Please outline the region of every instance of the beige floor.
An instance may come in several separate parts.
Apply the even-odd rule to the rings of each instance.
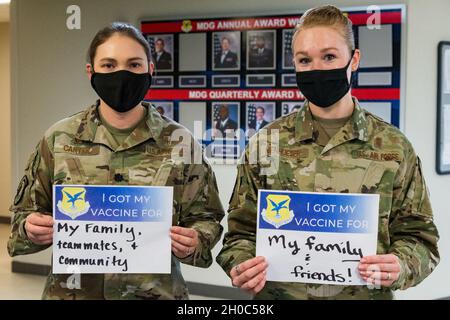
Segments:
[[[9,234],[9,226],[5,224],[0,224],[0,300],[31,300],[40,299],[45,282],[45,277],[40,276],[12,273],[11,270],[11,259],[8,254],[6,249],[6,245]],[[199,300],[210,299],[212,298],[191,295],[190,298],[194,300]]]

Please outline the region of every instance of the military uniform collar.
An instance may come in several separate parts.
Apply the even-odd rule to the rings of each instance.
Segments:
[[[295,124],[295,138],[299,141],[303,141],[313,139],[313,120],[311,112],[308,105],[308,101],[307,100],[303,106],[297,113]]]
[[[102,124],[98,112],[98,107],[100,103],[100,100],[97,100],[96,104],[91,106],[86,110],[83,113],[80,124],[76,133],[75,138],[82,141],[86,141],[93,142],[97,131],[98,126]]]
[[[365,112],[361,107],[357,98],[356,97],[352,97],[355,105],[355,108],[352,115],[352,120],[351,122],[353,131],[352,133],[356,139],[366,142],[369,140],[369,135],[368,120],[367,120]]]
[[[147,110],[147,114],[146,119],[139,124],[121,146],[118,146],[111,134],[101,122],[98,109],[100,101],[98,100],[96,104],[88,108],[83,115],[75,137],[80,140],[95,143],[103,144],[116,151],[119,151],[128,149],[152,138],[158,143],[162,143],[161,134],[164,127],[165,123],[157,111],[147,102],[142,102],[142,104]]]
[[[351,120],[342,128],[330,142],[336,143],[356,139],[366,142],[369,140],[368,127],[368,123],[364,111],[361,107],[356,97],[352,97],[355,107],[351,117]],[[309,107],[309,103],[307,100],[304,105],[297,113],[295,125],[295,137],[297,141],[313,140],[313,117]],[[332,141],[337,140],[339,141]]]

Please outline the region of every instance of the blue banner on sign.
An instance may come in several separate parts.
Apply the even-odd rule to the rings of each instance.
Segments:
[[[259,218],[259,228],[284,230],[341,233],[371,233],[377,230],[378,222],[377,215],[372,213],[378,213],[379,195],[369,194],[342,194],[320,193],[288,192],[278,191],[260,190],[258,210]]]
[[[53,192],[53,211],[56,220],[98,221],[157,222],[165,220],[167,215],[171,215],[173,212],[167,212],[167,203],[173,204],[173,187],[122,186],[97,186],[75,185],[54,185]]]

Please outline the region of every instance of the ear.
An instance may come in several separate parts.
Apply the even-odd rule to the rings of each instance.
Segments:
[[[149,64],[149,71],[150,75],[154,76],[153,75],[154,73],[155,67],[154,63],[150,61]]]
[[[358,70],[360,62],[361,54],[361,53],[359,49],[355,49],[354,56],[353,54],[351,65],[351,71],[354,72]]]
[[[89,80],[91,80],[91,78],[94,72],[94,70],[91,64],[89,63],[87,64],[86,65],[86,72],[88,76]]]

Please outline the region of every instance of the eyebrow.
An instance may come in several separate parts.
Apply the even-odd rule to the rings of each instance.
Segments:
[[[134,58],[129,58],[128,61],[139,60],[144,61],[144,59],[140,57],[132,57]]]
[[[117,59],[109,58],[103,58],[99,60],[102,61],[115,62],[116,60]]]
[[[113,58],[105,57],[107,58],[103,58],[99,60],[101,61],[114,62],[117,62],[117,60]],[[140,57],[132,57],[127,60],[128,62],[138,60],[144,61],[144,59]]]
[[[326,52],[330,50],[333,50],[338,51],[338,49],[334,47],[326,47],[328,48],[324,48],[320,50],[321,53]],[[296,56],[300,54],[307,56],[308,56],[308,52],[304,51],[298,51],[300,52],[296,52],[295,55]]]

